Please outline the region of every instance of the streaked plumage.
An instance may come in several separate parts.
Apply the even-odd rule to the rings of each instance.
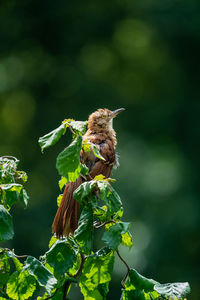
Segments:
[[[101,174],[105,176],[105,177],[109,177],[116,159],[115,150],[117,142],[116,138],[116,134],[112,126],[112,122],[114,117],[120,112],[125,109],[120,109],[115,111],[111,111],[107,109],[99,109],[90,115],[88,121],[88,129],[86,133],[83,137],[83,141],[95,144],[99,151],[102,156],[104,157],[105,161],[101,160],[94,155],[92,151],[90,153],[82,150],[80,158],[81,162],[85,164],[89,169],[89,173],[86,177],[86,180],[91,180],[96,176]],[[61,203],[57,211],[52,227],[53,232],[55,233],[58,238],[62,237],[74,232],[78,225],[78,215],[79,205],[77,201],[73,198],[73,193],[81,184],[85,180],[82,176],[78,176],[80,177],[74,182],[70,182],[66,184]]]

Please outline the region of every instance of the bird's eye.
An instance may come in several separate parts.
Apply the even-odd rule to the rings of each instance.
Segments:
[[[104,119],[107,117],[104,115],[100,116]]]

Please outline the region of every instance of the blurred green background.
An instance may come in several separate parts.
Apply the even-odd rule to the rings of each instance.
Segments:
[[[13,209],[15,233],[14,240],[6,244],[20,254],[30,254],[38,257],[46,251],[51,232],[51,224],[56,211],[56,198],[59,192],[57,181],[59,177],[55,167],[56,156],[70,141],[70,133],[57,144],[42,155],[37,142],[38,138],[58,126],[63,119],[72,117],[78,120],[86,120],[89,114],[99,108],[106,107],[110,109],[127,108],[113,123],[117,133],[121,167],[111,175],[118,179],[114,186],[120,195],[125,209],[123,220],[132,222],[132,231],[134,238],[134,247],[130,250],[124,248],[119,249],[130,265],[146,276],[162,282],[189,281],[192,288],[191,300],[198,300],[200,292],[199,253],[200,246],[199,231],[199,203],[200,135],[199,68],[198,61],[200,49],[200,2],[196,0],[151,0],[69,1],[7,0],[0,3],[0,155],[14,155],[20,159],[20,169],[27,171],[29,178],[26,188],[31,200],[27,211],[19,205]],[[114,274],[108,299],[119,299],[120,291],[120,282],[125,272],[124,266],[116,259]],[[75,287],[70,295],[71,299],[80,299],[79,288]]]

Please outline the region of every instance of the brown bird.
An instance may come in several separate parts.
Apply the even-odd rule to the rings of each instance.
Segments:
[[[92,179],[96,176],[101,174],[108,178],[110,176],[113,166],[116,161],[115,149],[117,142],[116,138],[116,134],[113,128],[113,118],[119,114],[125,108],[121,108],[114,111],[111,111],[107,109],[99,109],[95,112],[90,115],[88,121],[88,129],[83,137],[83,141],[87,141],[89,143],[95,144],[101,154],[105,160],[100,159],[96,157],[92,151],[89,153],[86,151],[81,150],[80,159],[81,163],[83,163],[88,167],[89,171],[88,175],[84,177],[80,175],[76,181],[67,183],[63,195],[62,200],[55,216],[52,227],[52,231],[56,234],[57,238],[68,236],[70,232],[72,235],[78,226],[78,215],[79,205],[77,201],[73,198],[73,192],[86,180],[88,181]]]

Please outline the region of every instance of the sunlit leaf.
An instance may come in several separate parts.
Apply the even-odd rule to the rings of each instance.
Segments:
[[[67,178],[66,178],[62,176],[60,180],[59,181],[59,187],[61,191],[67,182]]]
[[[122,241],[122,234],[126,233],[128,230],[130,223],[121,222],[114,225],[109,228],[108,231],[104,232],[102,239],[105,243],[110,249],[117,250],[118,247]]]
[[[104,202],[108,209],[107,212],[107,216],[112,216],[122,210],[122,204],[119,196],[112,186],[111,186],[109,182],[105,181],[97,181],[97,184],[100,191],[100,199]]]
[[[58,155],[56,162],[56,167],[60,175],[66,177],[68,181],[75,181],[78,177],[80,174],[81,169],[80,166],[80,154],[82,142],[82,140],[81,136],[77,136],[74,141]]]
[[[45,149],[57,143],[58,141],[65,132],[66,129],[65,124],[61,124],[59,127],[52,131],[42,137],[39,138],[39,141],[38,141],[42,151],[43,153],[44,149]]]
[[[86,253],[91,250],[93,243],[93,213],[91,204],[88,203],[87,206],[84,206],[82,211],[80,217],[78,224],[78,228],[75,230],[74,235],[75,238],[81,248],[83,248]]]
[[[77,132],[82,135],[85,134],[85,133],[87,129],[87,123],[89,122],[85,121],[72,121],[69,123],[72,128],[75,132]]]
[[[55,238],[57,237],[53,235],[50,240],[49,244],[49,248],[51,248],[54,243],[59,239]]]
[[[106,207],[107,207],[106,213],[106,217],[107,219],[112,216],[116,216],[117,218],[122,215],[122,204],[119,196],[115,190],[112,187],[108,181],[104,180],[92,180],[88,182],[85,182],[79,186],[73,194],[75,199],[79,202],[83,202],[87,199],[90,199],[93,206],[96,210],[97,203],[96,203],[98,199],[96,198],[99,198],[104,202]],[[95,191],[99,191],[98,193],[98,197],[95,195]],[[119,216],[116,215],[119,213]]]
[[[60,194],[57,198],[57,206],[59,207],[62,200],[63,194]]]
[[[4,184],[0,186],[0,187],[4,194],[4,201],[7,207],[9,208],[19,200],[26,206],[27,206],[29,197],[28,196],[25,190],[21,184],[13,183],[9,183],[11,184]]]
[[[92,145],[92,149],[95,156],[100,159],[105,161],[105,159],[100,153],[96,145],[92,144],[90,145]]]
[[[7,283],[7,287],[6,291],[10,299],[23,300],[27,299],[32,296],[36,288],[36,282],[35,278],[31,275],[25,270],[26,271],[21,272],[15,271],[10,277]]]
[[[53,267],[56,273],[61,275],[68,271],[69,268],[71,268],[76,260],[76,254],[74,250],[70,247],[69,243],[65,240],[59,240],[55,242],[48,252],[46,252],[46,260],[49,265]]]
[[[122,234],[122,242],[121,243],[126,246],[130,248],[130,246],[131,248],[133,244],[132,237],[129,231],[126,232]]]
[[[133,269],[129,270],[129,275],[127,280],[125,284],[125,289],[122,290],[122,299],[124,300],[135,299],[153,300],[164,299],[172,300],[170,299],[177,300],[183,300],[190,292],[190,287],[188,283],[187,282],[181,283],[173,283],[161,284],[152,279],[149,279],[143,276]]]
[[[0,248],[0,288],[2,288],[7,281],[10,275],[10,265],[8,259],[8,257],[3,249],[1,250]]]
[[[32,275],[36,278],[40,286],[43,286],[46,290],[46,291],[50,293],[51,290],[56,287],[57,282],[56,278],[53,275],[40,261],[35,258],[31,256],[29,256],[26,261],[25,265],[25,269]]]
[[[114,259],[114,253],[106,248],[104,248],[93,255],[88,257],[85,262],[81,277],[79,283],[81,291],[84,296],[84,300],[85,299],[97,300],[95,299],[104,300],[108,292],[108,284],[111,279],[113,269]]]
[[[16,174],[16,176],[18,180],[22,180],[23,182],[27,182],[28,178],[27,174],[25,173],[27,172],[21,171],[17,171]]]
[[[7,251],[7,253],[6,253],[8,257],[12,259],[15,265],[16,270],[18,271],[22,271],[23,267],[23,265],[15,255],[13,251]]]
[[[80,185],[75,191],[73,195],[75,199],[79,202],[82,202],[89,197],[92,191],[96,186],[96,182],[94,181],[87,181],[89,182],[85,182]]]
[[[190,292],[190,287],[188,282],[184,282],[180,283],[176,283],[158,284],[158,283],[154,286],[154,290],[158,292],[161,296],[165,296],[170,297],[173,299],[181,299],[186,297]]]

